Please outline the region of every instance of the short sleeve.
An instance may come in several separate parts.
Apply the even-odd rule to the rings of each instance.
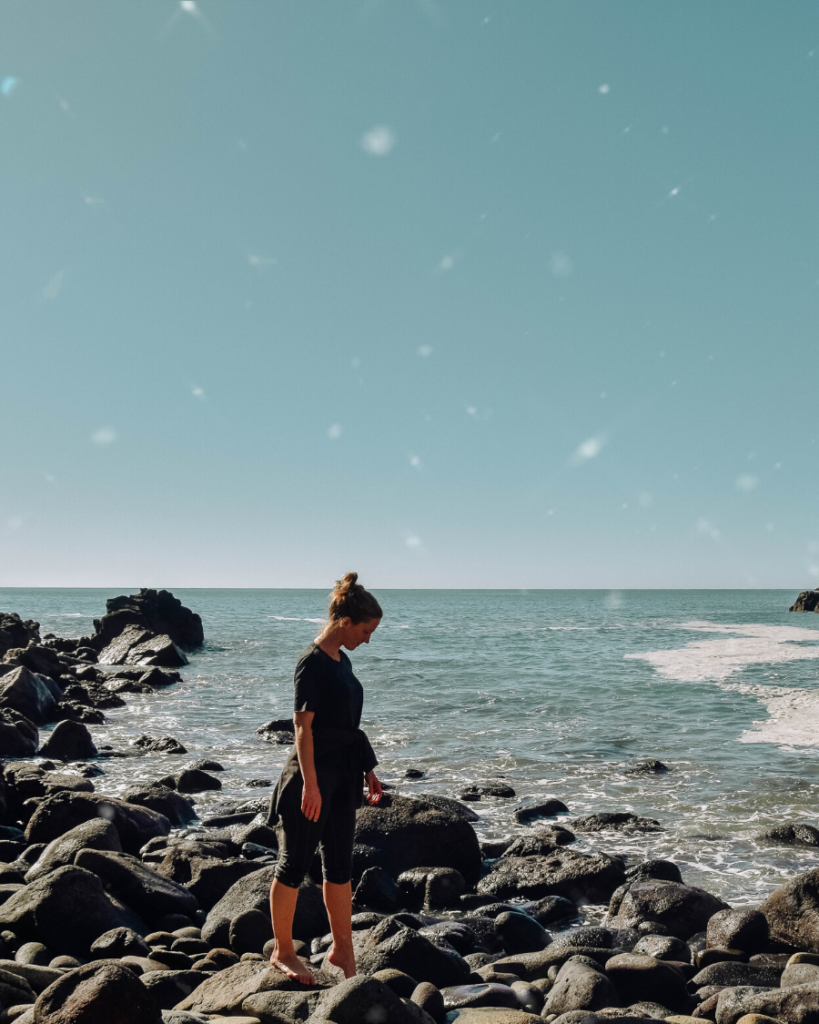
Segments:
[[[314,659],[308,655],[300,659],[296,667],[294,679],[295,689],[294,712],[317,712],[319,704],[319,678]]]

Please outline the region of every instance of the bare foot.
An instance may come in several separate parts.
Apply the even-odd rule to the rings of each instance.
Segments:
[[[294,952],[289,955],[279,956],[275,950],[270,959],[270,964],[279,970],[286,976],[306,985],[312,985],[316,983],[315,977],[312,973],[298,957]]]
[[[328,961],[343,971],[346,979],[356,976],[357,971],[354,952],[352,948],[336,950],[335,945],[327,957]]]

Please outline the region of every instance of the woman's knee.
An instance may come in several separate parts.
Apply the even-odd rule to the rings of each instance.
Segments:
[[[299,889],[304,879],[306,871],[301,864],[296,864],[286,858],[280,857],[275,870],[274,875],[275,879],[283,885],[293,889]]]

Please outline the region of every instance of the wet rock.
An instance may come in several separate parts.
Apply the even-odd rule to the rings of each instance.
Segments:
[[[522,836],[513,841],[502,856],[521,857],[548,855],[557,845],[566,845],[574,841],[576,837],[567,830],[562,830],[571,838],[562,843],[555,843],[555,836],[542,834]]]
[[[253,872],[235,883],[211,910],[202,929],[202,938],[214,945],[224,947],[228,946],[230,921],[243,912],[254,909],[269,912],[269,895],[276,866],[267,866]],[[311,879],[306,879],[300,888],[293,926],[293,936],[298,939],[308,940],[317,935],[326,934],[329,926],[321,892]]]
[[[577,947],[554,942],[544,950],[530,953],[515,954],[502,957],[494,961],[494,969],[499,972],[509,971],[516,974],[523,980],[533,982],[551,975],[555,977],[560,967],[569,960],[578,956],[588,959],[591,965],[596,965],[602,971],[605,965],[618,951],[608,948],[586,947]]]
[[[166,736],[155,739],[143,734],[134,741],[131,745],[144,752],[155,752],[173,754],[186,754],[187,750],[179,741],[170,736]]]
[[[403,776],[408,779],[419,779],[424,777],[426,773],[422,770],[417,768],[407,768]]]
[[[802,847],[819,847],[819,829],[805,823],[795,823],[775,827],[760,834],[756,837],[759,841],[767,841],[783,845]]]
[[[789,612],[815,612],[819,611],[819,589],[814,589],[816,590],[801,592],[798,596],[793,605],[789,608]]]
[[[386,985],[372,977],[357,976],[340,983],[321,994],[310,1020],[331,1021],[335,1024],[360,1024],[364,1021],[388,1021],[392,1024],[428,1024],[431,1020],[415,1003],[409,1007]]]
[[[203,758],[195,761],[190,765],[190,769],[197,769],[212,772],[214,771],[219,772],[226,770],[222,764],[212,759]]]
[[[744,950],[748,954],[767,951],[769,939],[767,918],[758,910],[748,909],[730,909],[717,912],[709,920],[706,931],[706,939],[707,947],[731,948]]]
[[[104,933],[93,942],[90,947],[91,958],[95,960],[102,959],[118,959],[128,955],[146,957],[150,956],[151,948],[144,939],[130,928],[120,927]]]
[[[86,726],[80,722],[68,720],[59,723],[54,729],[51,735],[41,747],[41,756],[53,758],[64,761],[82,760],[97,757],[97,749]]]
[[[65,833],[77,825],[95,818],[101,817],[114,823],[124,851],[136,854],[152,837],[169,835],[170,827],[168,819],[154,811],[114,798],[103,797],[82,792],[59,792],[48,797],[39,805],[29,821],[26,830],[26,838],[29,843],[49,842]]]
[[[280,745],[291,745],[295,742],[294,725],[293,719],[272,720],[264,724],[256,729],[256,734],[261,738],[267,742]]]
[[[683,883],[683,879],[678,866],[673,862],[662,859],[650,859],[638,863],[626,869],[626,878],[631,881],[642,880],[650,878]]]
[[[134,973],[115,960],[95,962],[73,970],[47,988],[36,1000],[34,1016],[38,1024],[100,1024],[105,1021],[120,1024],[160,1024],[161,1014],[159,1005]]]
[[[444,908],[457,905],[460,897],[467,888],[466,881],[460,872],[452,868],[430,867],[416,867],[403,872],[398,877],[397,882],[402,897],[407,907]]]
[[[585,855],[570,849],[556,848],[547,855],[523,857],[504,857],[496,864],[491,872],[478,883],[477,892],[483,895],[493,895],[498,898],[520,897],[537,899],[550,895],[558,895],[576,902],[580,901],[593,903],[606,901],[625,880],[625,871],[621,861],[602,854]]]
[[[0,709],[7,708],[20,714],[37,726],[56,720],[59,716],[58,705],[62,695],[56,683],[49,677],[31,672],[28,668],[21,666],[0,677]]]
[[[614,935],[610,929],[597,926],[585,926],[557,935],[553,941],[553,949],[561,946],[576,947],[591,947],[612,949],[614,945]]]
[[[186,648],[195,648],[201,646],[204,640],[201,618],[186,607],[168,591],[142,588],[138,594],[111,598],[106,603],[106,614],[94,623],[96,631],[94,642],[97,649],[121,633],[124,624],[135,624],[158,634],[167,634],[177,644]]]
[[[176,668],[189,664],[188,659],[180,647],[167,635],[159,635],[148,637],[130,647],[126,656],[125,663],[144,666],[159,666],[169,668]]]
[[[678,961],[690,964],[692,955],[690,948],[683,940],[672,936],[654,935],[646,935],[639,939],[632,949],[633,953],[655,957],[660,960]]]
[[[375,806],[366,805],[357,812],[355,839],[358,846],[366,846],[373,850],[380,866],[396,877],[402,872],[418,866],[455,868],[472,884],[480,877],[482,857],[476,834],[457,806],[457,802],[434,799],[427,796],[408,798],[389,793]]]
[[[545,817],[553,817],[561,813],[569,813],[569,809],[563,802],[556,798],[550,798],[519,807],[515,812],[515,818],[520,823],[526,824]]]
[[[357,955],[358,968],[361,973],[370,975],[388,968],[399,970],[415,978],[430,982],[440,988],[465,982],[469,975],[469,967],[459,954],[441,948],[419,933],[399,923],[394,918],[385,920],[360,940]]]
[[[367,907],[385,913],[391,913],[399,909],[401,902],[401,895],[399,887],[395,880],[381,867],[372,867],[364,871],[354,893],[354,901],[358,906]]]
[[[121,901],[136,908],[151,922],[167,914],[181,914],[191,916],[198,908],[198,901],[190,891],[164,877],[143,864],[138,858],[125,853],[84,849],[75,856],[75,866],[94,872],[102,880],[107,891]]]
[[[625,768],[626,774],[641,775],[663,775],[669,772],[668,766],[656,759],[647,759]]]
[[[653,957],[630,953],[623,953],[615,956],[605,964],[605,970],[607,975],[615,985],[622,1004],[626,1005],[644,1000],[659,1002],[673,1010],[686,1010],[689,1003],[687,986],[682,973],[666,962]]]
[[[445,1009],[447,1011],[469,1007],[493,1007],[517,1009],[519,1005],[518,999],[514,991],[508,985],[483,983],[448,987],[441,990]]]
[[[31,883],[59,867],[72,864],[77,853],[82,849],[106,850],[116,852],[122,851],[119,835],[114,825],[102,818],[94,818],[74,827],[47,845],[26,874],[25,881]]]
[[[813,985],[803,985],[785,989],[761,989],[753,987],[735,987],[723,989],[717,996],[716,1011],[716,1021],[720,1024],[736,1024],[745,1014],[760,1014],[769,1016],[779,1021],[786,1021],[790,1024],[816,1024],[819,1020],[819,988]]]
[[[572,958],[566,961],[559,969],[552,988],[548,993],[543,1010],[543,1016],[550,1014],[562,1014],[575,1010],[591,1011],[607,1007],[620,1005],[620,999],[612,982],[600,969],[596,969],[576,958]]]
[[[95,874],[74,866],[63,866],[38,879],[14,895],[0,907],[0,929],[7,928],[24,940],[41,942],[55,952],[85,958],[92,943],[102,934],[118,927],[131,927],[135,915],[110,899],[104,891],[101,881]],[[65,927],[69,920],[72,927]]]
[[[656,819],[636,815],[630,812],[609,812],[590,815],[574,819],[572,826],[575,832],[593,832],[605,830],[612,830],[630,832],[657,832],[662,831],[662,827]]]
[[[34,755],[37,751],[39,740],[38,728],[29,719],[19,712],[9,708],[0,709],[0,757],[7,758],[29,757]]]
[[[572,901],[560,896],[546,896],[534,903],[527,906],[527,912],[542,925],[545,925],[560,921],[564,921],[577,916],[577,909]]]
[[[693,990],[713,985],[730,987],[743,986],[774,987],[779,985],[779,980],[782,972],[776,969],[759,967],[745,963],[727,960],[714,963],[702,969],[692,977],[690,984]]]
[[[218,790],[222,789],[220,780],[214,776],[198,769],[186,769],[177,774],[175,778],[177,791],[181,793],[197,793],[212,790]]]
[[[39,643],[40,639],[39,628],[39,623],[29,620],[22,620],[19,614],[1,612],[0,617],[0,657],[3,657],[11,648],[25,648],[30,642]]]
[[[633,882],[617,891],[612,898],[606,922],[609,927],[635,928],[643,921],[654,921],[665,925],[671,934],[685,940],[695,933],[705,929],[710,918],[718,911],[728,909],[724,902],[701,889],[669,881],[647,879]]]
[[[241,913],[231,921],[229,931],[229,947],[240,956],[249,952],[260,953],[267,941],[273,937],[273,932],[270,916],[254,909]]]
[[[257,779],[251,779],[247,780],[246,785],[250,787],[261,788],[270,788],[273,784],[273,780],[268,778],[261,778]]]
[[[213,908],[236,882],[258,870],[261,866],[245,858],[231,858],[223,860],[211,858],[198,858],[190,861],[190,879],[184,884],[195,895],[201,907],[207,910]]]
[[[473,952],[477,943],[477,936],[473,926],[476,920],[470,919],[469,923],[454,921],[441,921],[418,929],[419,933],[437,945],[445,950],[452,948],[461,956],[466,956]],[[490,926],[494,932],[494,923],[490,921]]]
[[[546,948],[552,941],[551,935],[533,918],[524,913],[512,912],[503,912],[496,917],[494,923],[496,933],[505,952],[509,954],[532,952]]]
[[[771,939],[787,942],[800,951],[819,952],[819,868],[799,875],[771,894],[759,909],[767,920]]]
[[[123,627],[121,632],[117,634],[104,646],[99,651],[98,660],[101,665],[124,665],[130,650],[138,644],[149,639],[152,635],[151,631],[139,625],[131,624]]]
[[[60,676],[65,669],[59,653],[47,647],[34,644],[22,649],[10,649],[3,657],[3,664],[15,667],[23,666],[33,673],[46,676],[54,680]]]
[[[172,790],[158,783],[154,783],[147,786],[131,786],[123,792],[122,798],[129,803],[146,807],[165,816],[172,825],[183,825],[195,819],[197,815],[192,801]]]

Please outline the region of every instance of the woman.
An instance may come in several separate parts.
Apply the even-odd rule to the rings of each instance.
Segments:
[[[290,752],[271,800],[271,809],[280,819],[283,837],[271,893],[271,912],[276,945],[269,962],[289,977],[308,984],[316,978],[297,957],[292,941],[292,928],[299,888],[320,843],[324,898],[334,943],[328,959],[350,978],[356,973],[351,924],[352,902],[351,875],[356,809],[363,805],[362,783],[366,779],[369,804],[378,803],[383,789],[373,770],[378,762],[365,734],[359,729],[364,691],[353,673],[350,660],[341,647],[351,651],[369,641],[384,614],[374,596],[357,583],[357,573],[347,573],[331,593],[328,622],[316,639],[300,655],[295,672],[295,748]]]

